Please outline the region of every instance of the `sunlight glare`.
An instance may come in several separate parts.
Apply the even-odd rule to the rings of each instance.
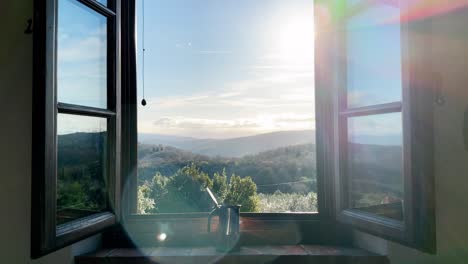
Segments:
[[[292,61],[292,62],[301,64],[308,63],[308,59],[313,58],[315,35],[313,13],[311,14],[300,14],[292,15],[283,21],[278,33],[278,49],[280,53],[284,58]]]
[[[157,240],[161,242],[165,241],[167,237],[166,233],[161,233],[157,235]]]

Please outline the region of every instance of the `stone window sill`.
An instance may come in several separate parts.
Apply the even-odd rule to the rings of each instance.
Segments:
[[[241,247],[239,251],[227,253],[218,252],[212,247],[165,247],[134,249],[128,248],[104,249],[94,253],[75,257],[75,264],[122,263],[240,263],[244,264],[253,263],[321,263],[325,264],[329,263],[338,264],[389,264],[388,257],[371,253],[367,251],[359,249],[329,246],[307,245],[293,245],[291,246],[251,246]]]

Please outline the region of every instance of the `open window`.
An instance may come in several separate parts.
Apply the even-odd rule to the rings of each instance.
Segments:
[[[140,1],[48,0],[37,2],[35,10],[33,200],[32,255],[36,257],[101,231],[115,223],[123,225],[117,238],[129,237],[135,246],[174,245],[211,245],[214,237],[207,232],[207,217],[212,205],[205,189],[212,189],[220,201],[242,205],[241,243],[268,244],[328,243],[350,245],[349,232],[351,227],[427,251],[435,251],[432,164],[432,73],[423,70],[424,58],[417,51],[422,45],[414,33],[421,29],[419,24],[401,20],[405,7],[398,1],[355,1],[315,2],[306,0],[261,2],[253,1],[165,1]]]
[[[285,243],[305,241],[306,237],[319,241],[321,202],[318,193],[321,182],[317,169],[316,109],[314,67],[314,2],[301,0],[284,2],[227,1],[223,3],[208,1],[173,1],[165,3],[139,0],[136,4],[136,29],[137,44],[133,48],[136,54],[130,79],[135,82],[123,93],[129,93],[123,111],[123,140],[130,145],[123,152],[129,162],[124,168],[124,200],[128,207],[125,225],[133,240],[143,244],[160,243],[157,239],[159,233],[166,233],[165,246],[184,236],[187,244],[209,242],[206,225],[208,215],[214,205],[204,188],[209,187],[221,203],[241,204],[242,229],[247,235],[263,230],[263,244],[278,239]]]
[[[52,0],[35,2],[34,101],[34,127],[32,203],[32,256],[37,257],[94,234],[116,222],[118,209],[116,195],[117,182],[119,171],[119,114],[120,105],[117,72],[119,54],[116,36],[117,36],[118,1],[101,1]]]
[[[137,5],[137,44],[138,101],[137,114],[138,142],[138,214],[193,213],[209,212],[214,205],[204,188],[210,188],[221,203],[240,204],[242,213],[317,213],[317,207],[314,68],[314,1],[291,1],[280,4],[274,0],[261,3],[249,1],[218,3],[209,1],[174,1],[168,3],[138,0]],[[146,104],[139,103],[144,99]]]
[[[432,139],[432,110],[433,102],[432,93],[434,82],[423,57],[425,47],[421,46],[418,37],[422,25],[405,17],[409,4],[404,1],[339,1],[321,5],[322,25],[318,47],[321,55],[317,67],[324,66],[320,72],[319,89],[328,89],[325,93],[332,114],[329,127],[333,161],[330,165],[333,169],[334,188],[337,219],[361,230],[430,252],[435,251],[434,208]]]

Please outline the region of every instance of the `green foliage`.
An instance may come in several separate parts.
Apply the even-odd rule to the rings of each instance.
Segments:
[[[316,192],[316,178],[315,145],[311,144],[307,144],[284,147],[238,158],[218,157],[210,157],[193,153],[168,146],[163,148],[159,147],[155,150],[153,145],[140,144],[138,153],[139,161],[138,168],[140,185],[146,181],[150,181],[157,172],[167,176],[175,174],[179,169],[193,162],[204,172],[210,175],[218,174],[223,175],[222,171],[225,170],[225,175],[230,175],[234,174],[243,177],[251,176],[252,180],[257,184],[257,191],[263,193],[274,193],[277,189],[284,193],[299,193],[306,194],[309,192]],[[277,183],[294,182],[290,184],[279,184]]]
[[[296,193],[282,193],[278,191],[272,194],[259,194],[259,212],[265,213],[282,212],[317,212],[317,194],[313,192],[309,192],[307,195]]]
[[[229,188],[226,198],[224,201],[224,203],[236,205],[241,205],[241,211],[246,212],[257,212],[259,202],[257,192],[257,187],[255,183],[251,177],[242,178],[233,174],[230,179]]]
[[[166,200],[160,209],[169,212],[189,212],[208,211],[211,207],[205,190],[207,187],[212,188],[212,182],[208,175],[208,174],[200,171],[200,169],[193,163],[188,166],[186,166],[176,172],[170,179],[167,185],[168,189],[167,196],[170,200]]]
[[[57,156],[57,220],[59,224],[78,218],[78,216],[84,216],[107,209],[107,187],[106,179],[103,167],[104,162],[103,155],[106,142],[106,138],[104,133],[73,133],[75,134],[62,135],[58,135]]]
[[[352,200],[352,202],[354,202],[353,206],[359,208],[363,207],[367,207],[376,205],[383,204],[386,198],[389,197],[388,194],[384,193],[380,193],[372,192],[373,193],[369,193],[355,194],[352,196],[357,198],[356,200]]]
[[[66,184],[62,182],[58,182],[57,203],[63,208],[69,208],[74,209],[78,208],[95,207],[95,205],[90,203],[85,189],[81,183],[74,181],[76,182],[70,182]]]
[[[148,174],[152,172],[167,181],[169,185],[154,184],[161,180],[154,179],[150,180],[154,185],[152,197],[155,201],[156,207],[151,213],[172,212],[187,212],[187,208],[179,206],[177,199],[187,199],[170,193],[176,192],[180,189],[188,189],[198,192],[197,197],[206,197],[201,189],[186,188],[183,181],[174,182],[174,175],[178,175],[180,170],[191,162],[191,174],[197,179],[206,179],[201,181],[193,180],[199,184],[211,187],[219,202],[242,205],[241,210],[245,212],[279,212],[316,211],[316,189],[315,146],[311,144],[304,145],[290,146],[239,158],[216,157],[212,158],[184,151],[168,146],[161,150],[155,151],[148,145],[140,145],[139,149],[140,153],[139,158],[140,185],[151,179]],[[200,206],[200,198],[196,203],[191,205],[192,211],[207,211],[205,206]],[[198,174],[213,175],[209,180],[204,176],[198,176]],[[208,201],[208,208],[212,207],[212,203]],[[260,196],[257,192],[261,192]]]
[[[148,187],[151,191],[148,196],[155,201],[155,208],[149,211],[152,213],[159,212],[169,213],[192,212],[208,211],[211,207],[205,189],[213,185],[212,181],[207,174],[203,172],[193,163],[180,169],[173,175],[169,177],[162,176],[160,173],[156,173],[151,182],[145,184],[142,186]]]
[[[240,178],[240,176],[232,175],[229,184],[227,184],[227,177],[225,169],[220,173],[215,173],[212,178],[193,163],[178,170],[174,175],[167,177],[157,173],[153,178],[151,182],[148,181],[139,186],[138,193],[139,213],[170,213],[193,212],[206,212],[212,209],[213,203],[207,194],[206,189],[208,187],[213,190],[220,203],[240,204],[242,211],[254,212],[258,210],[258,196],[256,192],[257,188],[251,177]]]
[[[138,214],[146,214],[151,210],[155,208],[155,203],[154,199],[149,198],[151,191],[150,187],[147,185],[143,185],[138,188]]]
[[[213,185],[212,190],[219,200],[220,201],[224,201],[226,197],[228,194],[228,188],[226,171],[224,168],[221,174],[217,173],[219,172],[214,173],[213,180]]]

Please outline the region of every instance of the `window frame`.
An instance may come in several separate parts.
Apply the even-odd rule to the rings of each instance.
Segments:
[[[57,59],[58,0],[41,0],[34,3],[34,17],[33,78],[34,82],[33,97],[33,115],[32,182],[31,190],[32,194],[31,225],[31,257],[35,259],[102,231],[106,228],[112,226],[119,220],[120,210],[120,201],[117,197],[119,192],[120,164],[120,91],[120,44],[120,0],[109,0],[107,7],[94,0],[72,0],[98,14],[107,18],[107,109],[62,103],[57,101],[56,73]],[[57,154],[57,118],[59,113],[106,118],[108,141],[106,159],[108,206],[107,211],[88,216],[57,226],[56,222]]]
[[[117,223],[122,223],[118,233],[154,245],[159,245],[151,231],[157,232],[159,227],[175,221],[179,225],[187,225],[194,231],[191,235],[205,234],[205,243],[213,242],[213,236],[206,236],[207,213],[183,214],[136,215],[137,113],[137,93],[135,0],[109,0],[109,9],[95,0],[75,0],[108,17],[108,33],[115,42],[115,49],[108,49],[108,70],[108,86],[116,89],[108,92],[108,103],[111,111],[56,103],[55,83],[55,57],[47,54],[54,54],[56,47],[56,0],[35,0],[34,12],[35,30],[34,34],[33,149],[31,256],[36,258],[97,233]],[[299,214],[291,213],[241,213],[243,243],[252,244],[324,243],[339,245],[352,245],[351,227],[431,253],[435,252],[435,212],[433,172],[433,153],[432,92],[434,84],[424,56],[414,56],[420,53],[429,54],[430,47],[423,39],[415,37],[411,32],[430,30],[422,23],[403,24],[402,43],[408,43],[402,50],[405,63],[403,67],[404,89],[401,105],[391,104],[383,107],[388,110],[402,108],[405,144],[409,146],[403,151],[408,158],[405,164],[405,192],[411,204],[403,231],[390,223],[369,215],[344,210],[342,201],[343,175],[340,170],[339,124],[339,103],[338,90],[343,88],[343,65],[335,56],[338,49],[343,55],[343,30],[338,22],[325,32],[319,32],[315,47],[316,73],[316,126],[318,213]],[[55,119],[58,112],[108,117],[114,114],[115,127],[111,127],[115,153],[114,174],[109,180],[110,212],[79,219],[81,227],[69,228],[58,236],[55,221],[55,166],[51,161],[56,160],[55,145]],[[174,245],[200,245],[200,240],[175,240]],[[384,110],[368,108],[362,110],[379,112]],[[105,238],[111,238],[115,233],[105,233]],[[316,28],[322,23],[316,18]],[[188,235],[184,232],[179,238]]]
[[[347,66],[345,58],[347,57],[346,44],[346,10],[342,19],[337,21],[328,34],[339,56],[325,58],[329,61],[328,70],[337,69],[335,78],[327,80],[326,85],[332,88],[332,94],[329,102],[333,107],[333,135],[335,143],[334,150],[334,175],[335,187],[336,217],[338,221],[365,232],[387,239],[430,253],[436,252],[435,228],[434,173],[433,142],[433,92],[435,83],[431,78],[430,64],[423,59],[424,55],[429,54],[430,48],[429,43],[423,43],[414,33],[424,30],[430,30],[426,24],[415,22],[408,22],[400,23],[402,67],[402,96],[401,101],[360,107],[347,108]],[[378,216],[358,210],[348,208],[348,190],[346,170],[347,143],[347,121],[349,117],[362,116],[376,116],[386,113],[401,113],[402,117],[403,140],[402,144],[403,152],[404,215],[403,221]],[[400,0],[401,10],[408,8],[404,2]],[[350,7],[346,6],[345,10],[351,9],[350,14],[354,6]]]
[[[122,30],[127,38],[122,39],[122,107],[122,222],[122,229],[118,232],[123,232],[132,239],[132,243],[139,244],[139,240],[144,246],[165,245],[187,246],[213,242],[213,237],[209,235],[205,238],[208,213],[187,213],[144,215],[137,215],[137,104],[137,89],[136,20],[136,9],[134,1],[123,0]],[[324,143],[327,136],[327,115],[331,113],[324,100],[316,100],[316,129],[317,165],[318,213],[241,213],[241,243],[252,244],[271,244],[283,242],[283,244],[294,243],[323,243],[347,245],[351,245],[349,230],[336,223],[333,212],[332,192],[327,191],[332,186],[328,176],[330,172],[326,165],[328,158],[320,153],[329,153],[329,145]],[[176,227],[176,233],[180,230],[173,242],[168,241],[162,242],[157,241],[155,233],[148,233],[149,231],[156,232],[160,226],[171,225],[171,222],[177,222],[179,226],[188,226],[192,232],[189,238],[196,235],[197,239],[180,239],[188,234],[180,227]],[[301,232],[293,234],[290,238],[278,237],[278,241],[272,238],[287,231],[291,232],[291,226],[295,226]],[[316,86],[316,94],[320,95],[324,91],[318,91]],[[325,118],[318,118],[319,114]]]

